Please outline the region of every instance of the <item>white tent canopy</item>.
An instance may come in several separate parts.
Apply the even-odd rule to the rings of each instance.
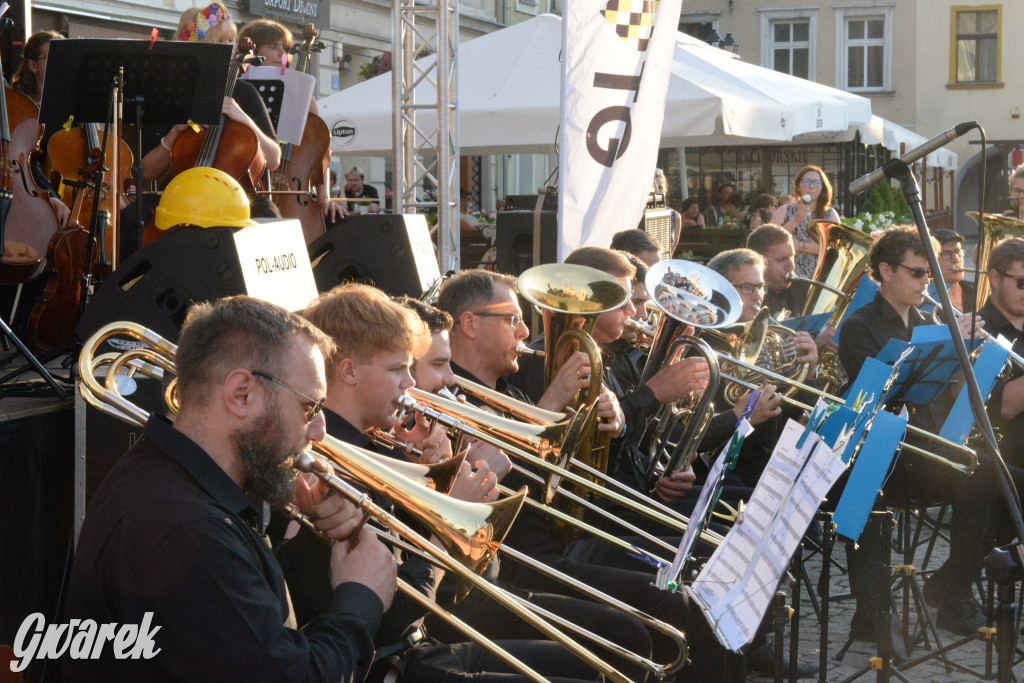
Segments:
[[[755,140],[770,143],[791,142],[795,136],[820,131],[845,132],[872,119],[869,99],[742,62],[730,53],[706,45],[678,32],[660,146],[713,145]],[[463,154],[544,153],[554,148],[560,118],[560,69],[561,19],[553,15],[543,15],[461,44],[458,57],[458,99],[460,148]],[[319,101],[321,114],[332,130],[332,149],[339,154],[390,155],[392,146],[392,89],[390,72],[356,85]],[[436,102],[433,85],[425,81],[416,86],[417,103]],[[425,110],[417,114],[417,127],[428,133],[436,128],[435,114]]]

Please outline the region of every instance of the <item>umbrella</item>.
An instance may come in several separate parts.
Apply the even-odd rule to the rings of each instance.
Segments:
[[[795,136],[824,131],[843,131],[872,120],[869,99],[740,61],[736,56],[678,32],[667,97],[661,147],[734,143],[744,140],[772,143],[791,142]],[[554,147],[560,119],[560,81],[561,17],[542,15],[461,44],[458,56],[458,100],[460,147],[463,154],[546,153]],[[386,73],[319,100],[321,115],[332,129],[332,149],[338,154],[383,155],[391,154],[391,74]],[[433,85],[425,79],[415,89],[418,105],[437,101]],[[433,111],[417,112],[417,126],[427,132],[437,128]],[[428,56],[418,63],[426,69],[436,57]]]

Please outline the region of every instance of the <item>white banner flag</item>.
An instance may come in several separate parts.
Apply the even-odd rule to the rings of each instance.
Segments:
[[[653,180],[663,120],[667,88],[682,0],[566,0],[563,27],[563,62],[559,184],[559,262],[577,246],[608,246],[613,233],[638,226]]]

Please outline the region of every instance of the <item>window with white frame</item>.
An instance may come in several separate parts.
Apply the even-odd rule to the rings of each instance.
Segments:
[[[761,65],[776,71],[811,80],[815,79],[816,44],[816,29],[817,7],[790,7],[774,9],[760,9],[761,25]]]
[[[771,22],[772,32],[771,60],[770,68],[776,71],[803,78],[809,78],[809,62],[810,44],[809,21],[804,19],[795,20],[779,20]]]
[[[873,4],[869,6],[840,8],[836,10],[837,50],[837,84],[840,88],[852,91],[891,91],[892,10],[892,6],[881,6]]]

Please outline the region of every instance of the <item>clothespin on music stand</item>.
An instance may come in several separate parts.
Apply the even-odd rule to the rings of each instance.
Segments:
[[[758,389],[751,394],[741,415],[738,422],[744,419],[749,419],[759,400],[762,394],[762,389]]]
[[[635,558],[656,569],[655,585],[662,590],[667,590],[674,592],[678,589],[678,585],[676,581],[670,579],[668,575],[669,564],[651,555],[635,545],[631,545],[635,553],[627,553],[628,556]]]

